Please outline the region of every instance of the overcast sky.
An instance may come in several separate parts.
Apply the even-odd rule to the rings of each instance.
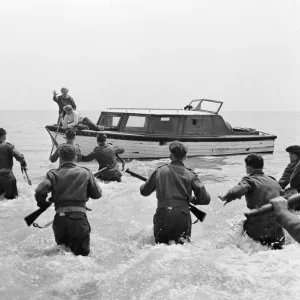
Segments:
[[[193,99],[204,98],[224,101],[223,110],[300,110],[300,86],[298,82],[300,73],[300,5],[298,0],[225,0],[76,0],[8,0],[1,1],[0,18],[1,45],[0,50],[0,77],[1,109],[57,109],[56,104],[52,100],[52,89],[59,91],[62,85],[66,85],[80,110],[102,109],[108,107],[144,107],[181,108]]]

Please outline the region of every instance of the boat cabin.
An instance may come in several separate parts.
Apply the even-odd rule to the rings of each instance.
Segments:
[[[129,134],[147,135],[156,136],[156,135],[163,136],[215,136],[230,135],[239,133],[260,134],[256,130],[240,129],[236,131],[218,114],[223,102],[214,100],[204,99],[192,100],[184,109],[154,109],[124,108],[110,108],[102,112],[98,120],[97,125],[105,126],[105,130],[112,131],[123,132]]]

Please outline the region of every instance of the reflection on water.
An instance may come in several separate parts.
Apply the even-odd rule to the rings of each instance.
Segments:
[[[142,182],[125,173],[121,183],[100,184],[103,191],[103,199],[88,201],[92,211],[87,214],[92,227],[91,240],[91,255],[87,257],[76,257],[66,249],[55,245],[51,227],[42,230],[27,226],[22,218],[36,209],[33,190],[49,169],[58,166],[47,161],[51,144],[45,131],[32,121],[22,125],[27,133],[24,143],[28,162],[28,172],[33,182],[33,187],[28,186],[21,176],[17,163],[15,169],[20,196],[17,200],[10,201],[0,198],[0,249],[1,280],[0,299],[47,299],[213,299],[299,299],[300,291],[300,248],[289,235],[285,248],[280,251],[272,251],[243,235],[241,225],[244,219],[243,212],[247,210],[244,199],[237,200],[225,206],[217,198],[217,194],[223,194],[245,175],[244,156],[212,157],[186,159],[186,165],[194,168],[212,196],[211,205],[201,207],[207,214],[205,222],[193,225],[192,236],[192,243],[184,245],[155,245],[152,233],[152,220],[156,205],[155,194],[145,198],[139,195],[139,188]],[[277,127],[268,128],[269,124],[255,114],[247,122],[257,123],[257,127],[278,134],[275,155],[264,155],[266,172],[278,179],[289,160],[284,150],[291,139],[290,134],[299,134],[294,126],[298,119],[293,114],[287,118],[284,131],[280,122]],[[125,166],[147,178],[157,166],[169,161],[166,159],[153,161],[131,161]],[[11,139],[19,149],[23,149],[21,133],[10,124]],[[39,219],[39,224],[45,224],[53,218],[52,206]],[[96,163],[85,164],[93,171],[97,170]],[[277,117],[270,114],[268,119]]]

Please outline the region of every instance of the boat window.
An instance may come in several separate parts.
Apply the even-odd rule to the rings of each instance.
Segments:
[[[131,132],[129,131],[136,132],[134,131],[143,132],[148,132],[148,127],[147,129],[148,122],[148,118],[143,116],[129,116],[126,126],[124,130]]]
[[[187,117],[184,124],[184,133],[187,134],[192,134],[192,135],[196,134],[200,134],[207,135],[212,134],[212,120],[211,116],[201,116],[201,118],[197,119]]]
[[[195,119],[193,119],[192,122],[193,125],[197,125],[197,120]]]
[[[158,133],[162,134],[167,133],[165,134],[175,133],[177,129],[178,125],[178,121],[176,118],[168,116],[168,117],[155,116],[153,123],[154,133]]]
[[[99,124],[97,125],[99,125],[107,127],[117,127],[119,123],[121,117],[120,116],[110,115],[103,115],[100,120]]]

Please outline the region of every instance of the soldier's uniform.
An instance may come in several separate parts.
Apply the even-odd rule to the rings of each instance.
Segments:
[[[18,196],[18,192],[17,188],[16,179],[14,175],[12,170],[13,166],[13,158],[20,162],[21,166],[26,169],[26,163],[24,157],[20,152],[15,149],[14,145],[6,142],[2,142],[4,143],[0,143],[0,194],[4,194],[6,199],[13,199]]]
[[[95,159],[99,165],[99,170],[109,165],[111,168],[105,170],[98,175],[97,178],[104,181],[116,181],[120,182],[122,175],[119,168],[117,161],[117,154],[121,154],[125,152],[123,148],[111,145],[112,144],[105,143],[94,148],[94,149],[90,154],[86,155],[82,155],[82,161],[87,162],[91,161]]]
[[[284,192],[278,182],[272,177],[265,175],[262,170],[257,170],[242,178],[238,185],[231,189],[223,198],[229,201],[245,196],[248,208],[251,209],[257,208],[268,203],[271,199],[284,194]],[[280,249],[284,243],[285,239],[283,229],[276,221],[276,217],[274,213],[269,213],[264,215],[250,218],[246,220],[243,226],[247,234],[253,239],[260,242],[264,245],[268,245],[276,249]]]
[[[198,176],[190,169],[186,168],[181,161],[174,161],[169,164],[164,165],[156,169],[146,182],[140,189],[141,196],[149,196],[152,192],[156,191],[157,203],[157,209],[153,219],[154,227],[154,235],[156,243],[167,243],[172,240],[178,243],[183,243],[183,240],[189,240],[191,236],[191,217],[188,204],[191,202],[197,205],[205,205],[210,203],[210,196],[201,182]],[[192,197],[192,192],[194,192],[195,198]]]
[[[290,183],[290,179],[293,172],[294,172],[295,168],[299,161],[299,160],[292,162],[288,164],[284,171],[282,176],[281,177],[278,182],[279,182],[280,185],[284,190],[289,183]]]
[[[89,198],[98,199],[103,195],[101,189],[96,182],[92,173],[86,168],[78,166],[70,162],[62,164],[58,169],[53,169],[48,172],[45,178],[37,187],[35,196],[38,206],[42,207],[46,205],[47,193],[52,192],[52,202],[54,202],[56,213],[54,220],[53,227],[56,242],[58,245],[63,244],[69,247],[74,254],[86,256],[90,251],[90,233],[91,229],[86,214],[86,203]]]

